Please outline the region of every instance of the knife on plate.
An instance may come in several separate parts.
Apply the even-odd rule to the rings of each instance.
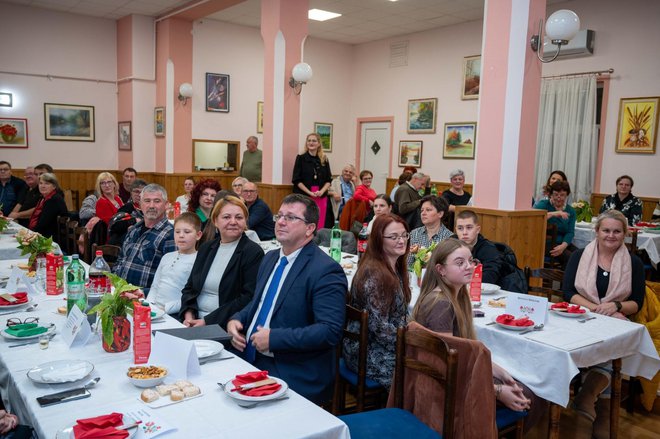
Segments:
[[[252,383],[250,383],[239,386],[237,386],[233,389],[231,389],[232,392],[239,391],[243,391],[260,387],[273,384],[277,384],[277,381],[271,378],[266,379],[262,380]]]

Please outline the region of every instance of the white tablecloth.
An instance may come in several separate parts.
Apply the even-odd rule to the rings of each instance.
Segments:
[[[85,346],[68,349],[60,336],[55,336],[47,350],[40,350],[37,344],[9,349],[7,340],[0,339],[0,389],[6,406],[25,423],[33,426],[41,438],[53,438],[59,429],[72,425],[77,419],[105,414],[135,406],[144,407],[138,399],[141,391],[127,380],[125,373],[133,360],[132,348],[122,353],[111,354],[104,351],[97,335]],[[350,438],[348,428],[340,420],[291,390],[289,399],[266,404],[250,409],[242,408],[224,394],[217,383],[225,382],[237,374],[255,370],[253,366],[238,358],[201,365],[202,375],[189,379],[202,389],[203,397],[152,410],[156,416],[164,418],[178,427],[177,431],[166,433],[163,437],[212,438],[253,438],[262,437],[287,439],[294,438]],[[92,397],[42,409],[36,402],[36,397],[61,390],[67,385],[38,385],[27,379],[26,372],[36,365],[57,359],[82,359],[92,362],[101,381],[90,390]],[[56,308],[65,304],[62,296],[39,296],[37,311],[13,313],[11,317],[40,317],[40,323],[54,323],[60,328],[66,318],[54,312]],[[162,323],[152,323],[152,329],[162,329],[182,326],[167,315]],[[13,261],[0,261],[0,274],[7,274]]]
[[[591,366],[622,357],[622,373],[632,376],[639,376],[651,379],[660,368],[660,359],[646,328],[639,324],[590,313],[597,318],[580,324],[577,319],[558,316],[550,312],[543,331],[522,335],[495,325],[487,325],[496,316],[503,313],[505,309],[489,307],[487,303],[492,296],[482,296],[482,309],[487,315],[483,318],[475,318],[475,324],[478,338],[490,349],[493,361],[507,370],[513,377],[527,385],[538,396],[565,407],[569,400],[570,381],[579,372],[578,368]],[[568,352],[530,339],[527,336],[553,338],[567,332],[575,334],[575,338],[589,336],[603,341]],[[495,297],[504,296],[508,293],[500,291]]]
[[[637,248],[641,250],[645,250],[654,266],[657,268],[660,261],[660,234],[656,233],[643,232],[637,234]],[[575,235],[573,241],[574,245],[579,248],[583,248],[595,238],[595,232],[593,228],[593,224],[581,223],[577,223],[575,230]]]
[[[21,258],[21,250],[17,248],[18,244],[16,240],[15,235],[22,227],[16,223],[12,223],[9,228],[4,231],[0,234],[0,260],[12,259]]]

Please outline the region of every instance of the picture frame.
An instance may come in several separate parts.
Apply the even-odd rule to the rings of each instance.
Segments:
[[[155,107],[154,112],[154,135],[158,137],[165,137],[165,107]]]
[[[131,121],[123,121],[118,123],[118,149],[121,151],[132,151],[132,138]]]
[[[623,98],[620,100],[615,151],[619,153],[648,154],[655,154],[656,150],[660,97],[650,97]]]
[[[93,106],[63,104],[51,103],[44,103],[45,140],[50,141],[76,141],[95,142],[95,115]]]
[[[407,134],[434,134],[436,131],[437,105],[437,98],[427,98],[423,99],[413,99],[408,101],[407,122]]]
[[[258,101],[257,104],[257,128],[256,132],[259,133],[263,133],[263,118],[264,102],[262,101]]]
[[[475,159],[477,122],[452,122],[444,124],[443,158],[448,159]]]
[[[206,73],[206,111],[211,112],[223,112],[228,113],[230,110],[230,76],[226,74],[212,73]]]
[[[481,55],[470,56],[464,57],[463,64],[462,84],[461,95],[461,100],[474,100],[479,98],[480,77],[481,69]]]
[[[333,123],[315,122],[314,125],[314,132],[320,136],[323,150],[325,152],[332,152],[333,140]]]
[[[0,148],[28,148],[28,123],[26,118],[8,118],[0,117]]]
[[[423,141],[413,140],[401,140],[399,143],[398,166],[403,167],[412,166],[417,168],[420,167],[422,163]]]

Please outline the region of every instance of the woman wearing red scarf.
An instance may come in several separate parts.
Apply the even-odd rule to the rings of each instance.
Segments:
[[[39,178],[39,190],[42,197],[38,203],[30,219],[29,228],[34,231],[39,233],[45,237],[55,237],[57,226],[57,217],[68,215],[68,210],[62,196],[58,181],[54,174],[50,173],[44,173]]]

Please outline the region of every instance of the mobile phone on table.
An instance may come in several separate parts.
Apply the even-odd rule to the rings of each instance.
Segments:
[[[42,396],[37,398],[37,402],[43,407],[75,400],[87,398],[91,396],[91,394],[87,389],[83,388],[75,389],[56,393]]]
[[[484,317],[485,315],[484,311],[475,309],[473,309],[473,317],[477,318]]]

